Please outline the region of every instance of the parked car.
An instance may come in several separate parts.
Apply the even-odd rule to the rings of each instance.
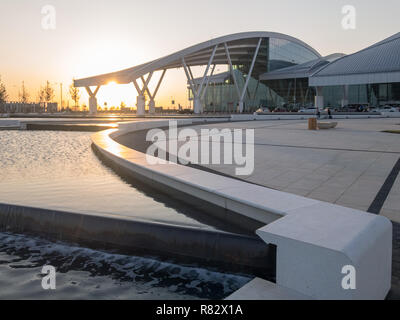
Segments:
[[[287,109],[283,108],[276,108],[271,112],[276,113],[283,113],[288,112]]]
[[[367,104],[350,104],[344,107],[339,109],[341,113],[342,112],[367,112],[369,108],[369,105]]]
[[[266,113],[270,113],[272,112],[268,109],[270,108],[264,107],[260,107],[255,113],[259,114]]]
[[[306,108],[303,108],[298,111],[300,113],[316,113],[317,111],[318,110],[314,107],[310,107]]]
[[[399,112],[397,108],[390,106],[385,106],[378,108],[370,109],[370,112],[382,113],[383,112]]]

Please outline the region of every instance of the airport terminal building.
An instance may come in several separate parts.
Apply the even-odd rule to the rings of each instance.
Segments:
[[[112,81],[118,83],[133,83],[138,94],[136,106],[138,114],[155,113],[155,97],[168,69],[182,68],[186,75],[189,99],[193,104],[194,112],[252,113],[261,107],[284,111],[294,111],[304,107],[333,108],[343,108],[350,104],[356,104],[373,107],[377,107],[388,104],[400,105],[400,33],[351,55],[336,53],[323,57],[314,48],[300,40],[284,34],[269,32],[249,32],[229,35],[198,44],[165,57],[128,69],[75,81],[76,87],[85,87],[90,97],[89,104],[91,112],[95,113],[97,109],[96,95],[101,86]],[[161,76],[154,91],[150,93],[149,84],[155,72],[160,72]],[[205,69],[203,77],[197,78],[193,77],[192,68],[201,66]],[[215,74],[216,67],[223,65],[227,71]],[[91,86],[97,87],[93,92]]]

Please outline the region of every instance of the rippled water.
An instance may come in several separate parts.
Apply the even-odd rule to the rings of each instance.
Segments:
[[[212,271],[196,267],[188,267],[141,257],[111,254],[64,244],[51,242],[41,239],[6,233],[0,233],[0,299],[158,299],[221,299],[238,289],[252,279],[245,276],[231,275]],[[56,269],[56,290],[44,290],[41,285],[42,277],[41,270],[44,265],[53,265]]]
[[[36,131],[0,131],[0,202],[51,209],[85,213],[108,213],[134,217],[140,219],[206,228],[212,228],[193,218],[196,214],[188,208],[177,204],[173,209],[168,205],[168,197],[159,194],[155,195],[133,187],[100,162],[91,149],[90,133],[76,132]]]

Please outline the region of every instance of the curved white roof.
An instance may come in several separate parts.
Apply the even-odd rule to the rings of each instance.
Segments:
[[[351,55],[346,56],[335,61],[329,64],[314,74],[310,79],[310,85],[317,86],[351,85],[360,84],[381,83],[400,82],[400,32],[369,47]]]
[[[198,44],[162,58],[124,70],[119,71],[73,81],[74,85],[78,87],[95,86],[104,85],[112,81],[122,84],[129,83],[150,72],[161,70],[182,67],[182,57],[188,66],[192,66],[207,65],[213,49],[216,45],[220,45],[215,55],[213,64],[227,64],[227,60],[223,44],[227,43],[232,61],[232,63],[243,62],[243,55],[249,54],[249,49],[254,51],[260,38],[274,38],[281,39],[296,43],[306,48],[319,57],[321,57],[317,51],[302,41],[293,37],[284,34],[271,32],[244,32],[225,36],[214,39]]]

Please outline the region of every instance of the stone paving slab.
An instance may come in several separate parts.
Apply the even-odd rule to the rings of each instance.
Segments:
[[[205,128],[255,129],[255,169],[253,174],[239,177],[249,182],[265,186],[270,188],[366,211],[372,203],[400,156],[400,140],[398,135],[383,133],[384,130],[400,129],[400,119],[354,119],[352,120],[338,120],[338,129],[319,131],[307,131],[307,121],[251,121],[247,122],[211,124],[192,127],[198,132]],[[397,181],[381,212],[395,222],[400,222],[400,202],[394,193],[399,187],[400,182]],[[231,165],[205,165],[205,167],[228,175],[235,176],[235,167]]]

